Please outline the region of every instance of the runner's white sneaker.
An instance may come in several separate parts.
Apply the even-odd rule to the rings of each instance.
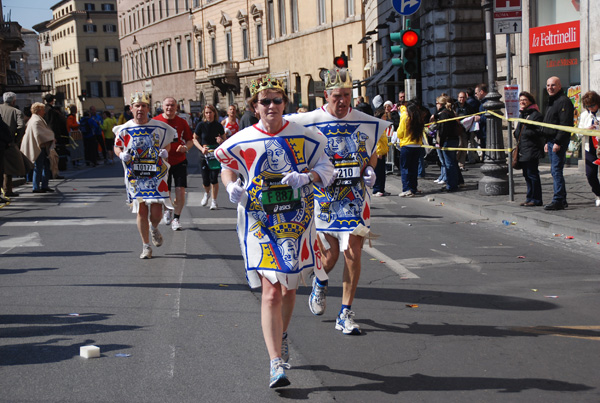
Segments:
[[[143,247],[143,250],[140,256],[140,259],[151,259],[152,257],[152,250],[149,246],[147,247]]]
[[[336,324],[335,326],[336,330],[341,330],[344,334],[351,335],[360,335],[361,331],[359,325],[354,322],[355,312],[351,311],[346,308],[341,312],[336,319]]]
[[[175,218],[174,218],[171,224],[171,227],[173,231],[179,231],[183,228],[182,227],[180,223],[179,219]]]
[[[218,208],[218,204],[217,206],[216,200],[213,199],[210,206],[210,210],[217,210]]]
[[[311,312],[315,315],[321,315],[325,312],[326,306],[326,302],[327,286],[320,286],[316,281],[316,276],[314,276],[312,284],[313,286],[312,291],[309,297],[309,307]]]
[[[275,388],[282,387],[290,385],[290,382],[286,376],[285,369],[289,369],[290,365],[286,363],[280,358],[272,359],[270,371],[270,379],[269,388]]]
[[[201,201],[201,206],[206,206],[208,202],[209,197],[208,193],[205,193]]]
[[[153,229],[155,230],[151,230],[151,235],[154,246],[159,247],[163,244],[163,238],[159,230],[157,229]]]
[[[173,212],[172,210],[167,208],[163,215],[163,220],[166,225],[170,225],[173,219]]]

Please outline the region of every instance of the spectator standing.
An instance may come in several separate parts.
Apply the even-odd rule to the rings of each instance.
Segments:
[[[47,125],[43,117],[46,113],[44,104],[37,102],[31,106],[32,115],[28,122],[21,146],[21,151],[34,165],[33,178],[32,182],[33,188],[33,193],[38,193],[55,192],[49,186],[49,181],[51,174],[49,156],[50,148],[55,144],[55,134]]]
[[[456,156],[457,152],[452,150],[440,150],[440,159],[445,171],[446,178],[445,183],[446,187],[442,188],[442,191],[453,192],[459,189],[460,173],[457,162]],[[456,121],[437,123],[437,137],[439,146],[443,148],[457,148],[459,143],[458,124]],[[436,100],[437,112],[434,117],[435,122],[453,118],[454,114],[452,110],[452,105],[450,97],[446,95],[441,95]]]
[[[70,142],[66,122],[66,118],[64,113],[59,107],[55,106],[55,96],[51,94],[47,94],[44,98],[45,102],[46,102],[44,119],[49,127],[54,132],[56,143],[55,141],[56,152],[59,157],[59,166],[60,170],[66,170],[68,154],[67,146]],[[61,179],[63,178],[56,174],[56,179]]]
[[[0,114],[0,177],[4,176],[4,164],[5,152],[12,143],[14,143],[14,136],[11,132],[8,126],[3,120]],[[3,196],[10,197],[5,194],[0,194],[0,203],[6,203],[10,201]]]
[[[371,116],[375,115],[374,114],[373,110],[369,104],[364,102],[366,101],[365,100],[363,96],[358,96],[355,108],[356,109]]]
[[[397,131],[400,151],[401,177],[402,178],[403,192],[398,195],[401,197],[412,197],[417,194],[419,161],[422,151],[424,122],[422,111],[416,103],[410,102],[406,106],[407,113],[403,115],[400,121],[400,126]]]
[[[13,191],[12,182],[13,171],[16,167],[11,164],[7,149],[16,147],[18,149],[21,143],[25,128],[21,111],[15,107],[16,103],[16,94],[13,92],[4,92],[3,97],[4,103],[0,105],[0,116],[8,128],[10,135],[10,140],[6,145],[7,154],[0,168],[3,169],[3,175],[0,176],[3,180],[3,184],[2,189],[6,197],[15,197],[19,194]],[[18,151],[18,160],[22,158]]]
[[[518,160],[523,172],[527,187],[526,199],[520,206],[530,207],[543,205],[541,181],[539,171],[539,159],[544,158],[544,138],[539,126],[519,123],[515,129],[514,134],[518,147]],[[532,94],[528,92],[524,91],[519,94],[520,114],[519,118],[533,121],[542,122],[543,118]]]
[[[481,148],[486,148],[487,130],[487,118],[485,114],[476,115],[475,119],[479,124],[479,130],[477,134]],[[478,111],[481,112],[486,112],[486,110],[483,106],[484,100],[488,93],[488,86],[482,83],[478,85],[475,89],[475,95],[478,100],[480,104]],[[481,161],[484,161],[486,152],[482,151],[481,157]]]
[[[112,116],[111,112],[107,110],[103,112],[104,118],[102,123],[101,128],[104,134],[104,139],[105,147],[107,155],[106,161],[110,164],[114,163],[113,162],[114,150],[113,152],[114,144],[114,134],[112,130],[117,124],[116,119]]]
[[[598,166],[595,162],[600,156],[600,147],[598,147],[598,137],[589,136],[585,136],[584,141],[586,177],[592,191],[596,195],[595,205],[600,208],[600,183],[598,177]],[[598,113],[600,105],[600,95],[594,91],[587,91],[582,98],[582,104],[585,109],[580,118],[579,123],[579,128],[596,130],[600,130],[600,113]]]
[[[97,112],[96,107],[92,105],[89,109],[90,114],[90,118],[96,122],[97,131],[94,127],[94,133],[97,142],[100,147],[103,159],[104,159],[105,163],[108,163],[107,152],[105,141],[103,134],[102,128],[103,120],[102,116]]]
[[[132,114],[130,105],[126,105],[125,104],[123,113],[120,115],[118,121],[117,120],[118,125],[121,125],[132,119],[133,119],[133,114]]]
[[[196,128],[193,137],[194,144],[200,151],[200,165],[205,193],[201,201],[201,206],[206,206],[212,195],[210,210],[218,210],[217,199],[219,187],[218,182],[218,178],[220,171],[220,166],[214,155],[214,151],[222,142],[226,140],[224,127],[219,123],[216,108],[212,105],[206,105],[204,109],[204,119]]]
[[[193,146],[193,136],[190,128],[186,120],[177,115],[177,101],[172,97],[166,97],[163,101],[162,105],[163,111],[161,115],[154,117],[154,120],[162,121],[175,129],[177,133],[177,137],[171,144],[168,157],[169,169],[169,174],[167,183],[171,200],[173,206],[173,210],[166,208],[163,217],[165,224],[171,225],[172,230],[177,231],[182,229],[180,218],[185,203],[187,183],[187,167],[188,163],[186,155]]]
[[[100,131],[95,120],[91,118],[89,112],[85,111],[79,123],[79,129],[82,135],[84,147],[84,154],[87,167],[89,165],[96,166],[98,157],[98,146],[96,133]]]
[[[472,115],[474,112],[466,101],[467,101],[467,96],[465,91],[460,91],[457,97],[457,102],[455,103],[454,110],[456,116],[463,116]],[[474,140],[474,133],[472,136],[474,141],[470,142],[469,136],[464,128],[462,124],[458,126],[461,132],[460,137],[459,147],[464,148],[469,147],[476,148]],[[471,160],[473,157],[474,151],[469,152],[469,156],[466,151],[459,151],[457,154],[458,163],[461,170],[466,170],[465,165],[468,155]]]
[[[568,207],[566,186],[563,173],[564,165],[566,161],[566,154],[570,138],[570,132],[555,129],[543,128],[543,132],[547,141],[544,151],[548,153],[551,165],[551,172],[553,179],[553,189],[554,195],[551,203],[543,208],[550,211],[561,210]],[[544,123],[572,127],[574,123],[574,108],[572,103],[563,90],[560,79],[554,76],[547,79],[546,88],[549,96],[547,108],[544,117]]]

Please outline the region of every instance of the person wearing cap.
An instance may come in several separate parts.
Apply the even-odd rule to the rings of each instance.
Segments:
[[[283,113],[289,101],[285,91],[283,81],[267,75],[251,82],[252,103],[262,118],[258,123],[239,132],[227,140],[216,149],[215,154],[222,167],[221,179],[229,195],[230,201],[237,204],[238,216],[238,236],[246,268],[246,277],[251,288],[262,287],[261,320],[263,334],[270,359],[270,389],[290,385],[286,372],[289,355],[287,331],[295,303],[296,291],[303,277],[312,270],[327,278],[321,264],[314,222],[314,182],[319,186],[327,186],[333,179],[333,167],[325,153],[327,139],[320,133],[283,119]]]
[[[361,254],[365,237],[370,236],[371,194],[369,188],[373,186],[376,179],[375,168],[377,161],[376,146],[380,137],[390,125],[389,122],[370,116],[351,107],[353,83],[350,73],[345,69],[334,69],[326,71],[325,90],[325,99],[327,104],[311,112],[301,114],[289,115],[289,119],[324,134],[328,141],[326,152],[336,169],[337,177],[332,185],[324,187],[316,185],[315,190],[315,218],[323,264],[326,274],[333,269],[342,251],[344,259],[342,306],[336,319],[335,328],[345,334],[360,335],[360,326],[354,322],[354,313],[351,308],[358,284],[361,270]],[[328,281],[317,273],[313,280],[313,288],[309,300],[309,308],[314,315],[321,315],[325,313]],[[381,102],[381,97],[377,96],[372,102],[377,107],[376,101]]]
[[[143,244],[141,259],[152,259],[152,250],[150,246],[150,231],[152,236],[152,242],[157,248],[163,244],[163,237],[157,228],[162,218],[162,211],[163,205],[173,208],[170,202],[167,179],[169,166],[167,162],[168,154],[171,144],[177,137],[177,131],[166,123],[156,120],[149,120],[149,97],[144,93],[137,92],[131,96],[131,107],[134,117],[125,123],[114,127],[115,140],[114,153],[122,160],[125,173],[125,179],[128,201],[133,213],[137,214],[137,225]]]

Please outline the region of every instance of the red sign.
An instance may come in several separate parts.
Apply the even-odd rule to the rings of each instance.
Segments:
[[[540,27],[529,28],[530,54],[549,52],[578,48],[580,47],[580,20],[570,22]]]
[[[494,3],[494,11],[497,12],[520,10],[522,9],[521,0],[495,0]]]

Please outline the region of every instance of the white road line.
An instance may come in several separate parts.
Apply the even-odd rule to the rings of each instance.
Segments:
[[[43,246],[39,233],[35,232],[30,234],[23,236],[7,239],[0,241],[0,248],[8,248],[0,254],[5,254],[17,247],[39,247]]]
[[[367,253],[378,260],[385,262],[384,264],[397,274],[404,278],[413,278],[415,279],[420,277],[410,271],[404,266],[398,262],[374,248],[366,246],[362,249]]]
[[[135,219],[122,220],[108,219],[66,219],[62,220],[44,219],[45,220],[29,221],[9,221],[0,225],[0,227],[21,227],[54,226],[85,226],[108,225],[121,225],[126,224],[133,225],[137,225]],[[197,225],[226,225],[235,227],[237,223],[237,218],[192,218],[192,224]],[[185,218],[181,223],[186,224]]]

